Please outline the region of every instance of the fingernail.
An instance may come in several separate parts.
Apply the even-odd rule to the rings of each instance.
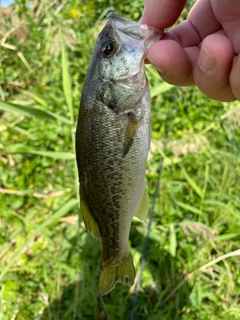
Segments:
[[[157,69],[160,75],[164,75],[166,72],[165,68],[162,66],[156,63],[155,61],[148,57],[148,61]]]
[[[207,73],[211,72],[215,65],[216,61],[216,60],[207,50],[204,46],[202,46],[199,57],[198,64],[200,68],[202,71]]]

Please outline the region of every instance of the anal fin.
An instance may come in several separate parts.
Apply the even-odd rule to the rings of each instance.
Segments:
[[[99,239],[100,241],[100,235],[98,226],[95,220],[87,203],[86,198],[84,194],[83,188],[80,185],[80,206],[84,224],[89,233],[95,238]]]
[[[148,194],[146,188],[145,188],[141,197],[138,207],[136,211],[135,216],[141,220],[142,220],[146,219],[147,213],[148,215],[149,207],[149,201]]]

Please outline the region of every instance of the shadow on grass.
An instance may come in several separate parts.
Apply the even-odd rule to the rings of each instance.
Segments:
[[[99,297],[97,288],[99,271],[98,268],[98,263],[100,256],[100,243],[88,235],[86,238],[84,247],[80,257],[83,262],[83,266],[80,276],[80,280],[63,288],[60,299],[50,302],[48,306],[44,311],[40,320],[78,320],[82,319],[105,320],[130,319],[131,312],[134,298],[134,294],[130,292],[128,287],[117,284],[112,292],[103,298]],[[139,293],[134,320],[146,319],[155,320],[161,319],[168,320],[181,320],[182,311],[189,303],[189,296],[191,292],[191,288],[187,282],[169,299],[164,304],[163,301],[184,277],[180,271],[179,262],[172,258],[166,250],[160,249],[158,244],[150,239],[148,254],[143,276],[143,287]],[[133,224],[131,231],[132,247],[141,253],[143,248],[144,238],[137,230],[136,226]]]

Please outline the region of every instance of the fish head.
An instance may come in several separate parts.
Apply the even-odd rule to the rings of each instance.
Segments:
[[[97,98],[100,100],[117,114],[128,113],[145,92],[148,88],[144,68],[144,59],[146,58],[148,50],[153,43],[160,39],[162,32],[149,27],[124,18],[114,13],[110,13],[106,24],[98,37],[92,61],[94,65],[95,80],[97,77],[98,94]]]

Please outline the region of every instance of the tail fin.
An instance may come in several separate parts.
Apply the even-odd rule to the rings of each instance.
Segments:
[[[110,264],[104,261],[100,263],[100,269],[99,288],[99,292],[101,296],[108,294],[114,287],[117,282],[119,282],[123,284],[124,285],[132,286],[134,282],[135,276],[135,271],[134,267],[131,253],[130,253],[127,258],[125,258],[117,263],[115,264]]]

